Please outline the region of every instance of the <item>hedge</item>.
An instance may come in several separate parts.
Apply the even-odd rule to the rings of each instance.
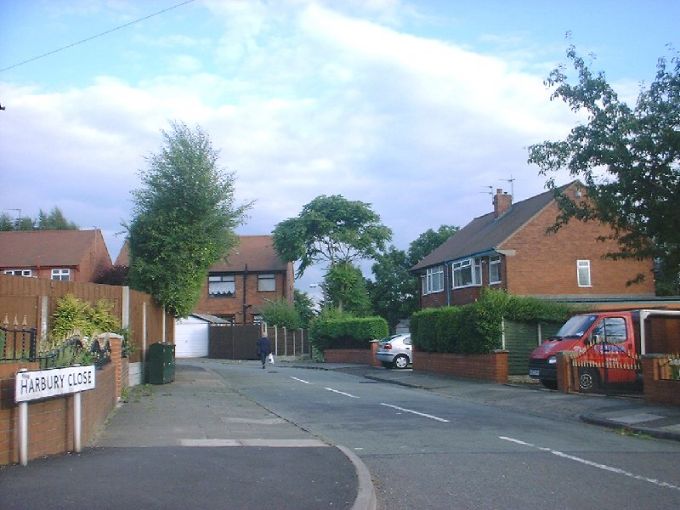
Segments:
[[[347,348],[370,348],[370,340],[387,337],[389,331],[387,321],[381,317],[347,318],[335,318],[327,319],[320,317],[314,320],[310,326],[310,341],[317,349],[322,350],[333,348],[338,349]]]
[[[576,311],[573,307],[526,297],[511,296],[504,292],[484,289],[478,301],[467,305],[454,307],[431,308],[416,312],[411,318],[410,328],[413,343],[420,350],[428,352],[471,354],[479,354],[488,353],[501,347],[502,318],[519,322],[563,322]]]

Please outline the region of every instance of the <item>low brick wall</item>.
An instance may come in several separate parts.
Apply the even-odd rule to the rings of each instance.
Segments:
[[[28,460],[36,458],[73,451],[74,447],[73,428],[73,394],[38,401],[28,402]],[[81,420],[81,442],[85,446],[93,440],[117,402],[125,382],[123,374],[127,372],[127,359],[120,359],[120,339],[111,338],[112,354],[112,362],[95,372],[96,388],[81,394],[82,413]],[[0,465],[15,463],[19,463],[19,409],[14,400],[15,380],[16,374],[20,369],[39,370],[37,363],[0,364]]]
[[[651,354],[642,357],[642,368],[644,380],[643,384],[645,400],[650,403],[658,403],[662,404],[680,406],[680,380],[661,379],[662,362],[668,359],[668,356],[660,354]]]
[[[364,364],[371,364],[374,358],[372,350],[368,349],[328,349],[324,351],[324,360],[328,363],[341,363]]]
[[[429,372],[465,378],[486,380],[504,384],[508,379],[508,351],[496,351],[490,354],[468,355],[445,353],[430,353],[418,351],[414,355],[413,370],[418,371]]]

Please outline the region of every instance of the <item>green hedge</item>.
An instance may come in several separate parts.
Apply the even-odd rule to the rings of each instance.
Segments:
[[[369,349],[371,340],[387,337],[389,331],[387,321],[381,317],[347,318],[331,318],[317,317],[310,326],[310,340],[313,346],[322,351],[331,348],[339,349],[362,348]]]
[[[534,298],[511,296],[502,291],[484,289],[478,301],[467,305],[455,307],[429,308],[415,313],[411,318],[410,326],[413,343],[420,350],[428,352],[471,354],[488,353],[501,347],[502,318],[519,322],[563,322],[576,310],[566,305],[544,301]]]

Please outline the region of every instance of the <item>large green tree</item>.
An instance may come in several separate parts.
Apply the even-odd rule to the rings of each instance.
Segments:
[[[664,58],[659,59],[655,79],[649,86],[641,85],[636,104],[632,107],[622,101],[607,81],[603,72],[593,73],[573,47],[567,50],[567,57],[577,75],[574,83],[563,66],[552,71],[545,83],[554,89],[551,99],[560,99],[585,119],[564,140],[543,142],[529,147],[529,162],[538,165],[541,174],[549,177],[546,185],[557,192],[554,172],[566,170],[586,185],[585,199],[573,199],[558,193],[561,212],[554,228],[558,228],[573,218],[603,222],[612,228],[611,238],[618,241],[619,250],[608,255],[613,258],[652,258],[660,262],[667,277],[676,281],[680,270],[680,155],[680,58],[676,54],[669,62]]]
[[[439,226],[437,230],[429,229],[418,236],[415,240],[410,243],[408,253],[408,262],[412,267],[423,258],[446,241],[460,229],[456,226],[443,224]]]
[[[380,223],[380,216],[372,210],[370,204],[358,201],[350,201],[339,195],[327,196],[321,195],[305,205],[297,217],[287,219],[277,225],[273,232],[274,246],[282,260],[299,261],[297,276],[301,276],[308,267],[318,262],[326,262],[329,267],[341,262],[352,262],[362,259],[371,259],[384,249],[391,236],[391,230]]]
[[[128,227],[130,254],[129,284],[134,288],[149,293],[171,313],[179,317],[188,315],[196,304],[210,266],[229,252],[237,240],[234,230],[242,221],[249,204],[237,206],[234,199],[234,174],[223,171],[218,165],[218,153],[213,147],[209,137],[199,126],[192,130],[183,123],[174,122],[169,131],[162,131],[163,144],[159,152],[148,157],[148,168],[139,172],[143,187],[133,192],[134,217]]]

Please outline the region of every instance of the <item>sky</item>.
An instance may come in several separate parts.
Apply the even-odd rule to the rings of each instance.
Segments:
[[[236,202],[255,202],[238,234],[270,234],[278,222],[298,215],[304,205],[319,195],[336,195],[368,203],[393,232],[392,244],[403,250],[422,233],[443,224],[461,226],[492,210],[492,191],[503,189],[520,201],[545,191],[546,178],[527,162],[529,145],[564,138],[581,118],[560,101],[552,101],[544,81],[551,69],[566,62],[565,52],[572,43],[596,71],[602,71],[618,93],[633,105],[641,84],[653,81],[658,57],[671,55],[668,45],[679,49],[680,2],[669,0],[514,1],[392,0],[0,0],[0,105],[0,213],[35,217],[56,207],[83,229],[101,228],[114,261],[124,241],[124,224],[132,220],[132,191],[141,187],[139,171],[147,168],[147,157],[162,148],[162,132],[175,120],[205,129],[220,154],[219,167],[234,174]],[[322,279],[323,267],[309,269],[295,287],[314,294],[310,287]],[[557,176],[558,185],[572,180],[567,174]],[[370,277],[370,265],[363,264],[365,275]]]

